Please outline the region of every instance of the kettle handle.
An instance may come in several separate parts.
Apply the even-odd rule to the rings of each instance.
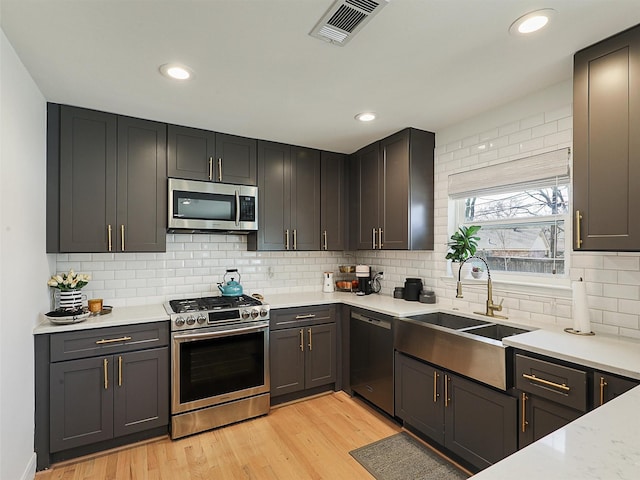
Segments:
[[[227,269],[223,279],[224,280],[226,279],[226,275],[230,273],[237,273],[238,275],[238,282],[240,282],[241,278],[241,276],[239,272],[238,273],[238,269],[234,268],[235,269]],[[233,276],[232,279],[233,281]]]

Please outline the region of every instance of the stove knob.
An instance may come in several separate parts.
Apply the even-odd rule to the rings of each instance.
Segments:
[[[255,309],[252,309],[251,312],[251,317],[254,319],[258,317],[259,315],[259,311]]]
[[[193,316],[189,315],[186,320],[187,325],[194,325],[196,320],[195,319]]]
[[[248,310],[243,310],[241,314],[242,318],[242,319],[247,320],[248,318],[249,320],[250,314]]]
[[[198,324],[202,324],[206,322],[206,317],[202,314],[200,314],[197,318],[197,320]]]
[[[262,317],[266,317],[268,315],[269,311],[267,309],[263,308],[261,309],[260,310],[260,316]]]
[[[183,317],[179,316],[175,319],[175,325],[179,327],[183,326],[185,323],[185,321]]]

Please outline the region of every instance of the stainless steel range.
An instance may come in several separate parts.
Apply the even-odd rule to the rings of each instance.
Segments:
[[[268,413],[270,405],[269,352],[269,306],[257,299],[246,295],[236,297],[218,296],[168,301],[164,306],[170,316],[172,344],[171,435],[174,439]]]

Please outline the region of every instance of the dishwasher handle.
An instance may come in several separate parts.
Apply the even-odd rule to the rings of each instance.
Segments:
[[[391,320],[380,320],[368,317],[355,312],[351,312],[351,318],[382,328],[386,329],[391,330]]]

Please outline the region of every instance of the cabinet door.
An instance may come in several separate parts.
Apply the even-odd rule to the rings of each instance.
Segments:
[[[582,241],[581,246],[574,244],[574,248],[584,250],[640,251],[640,223],[636,220],[640,214],[640,27],[636,27],[579,52],[574,56],[574,157],[573,161],[574,207],[582,216],[578,234]]]
[[[122,354],[114,356],[114,366],[116,371],[113,384],[114,398],[114,436],[121,436],[169,424],[169,391],[168,374],[169,370],[168,347],[163,348],[146,350]]]
[[[166,235],[167,221],[166,124],[127,117],[118,117],[118,170],[117,193],[117,230],[115,251],[162,252],[166,251]]]
[[[60,121],[59,220],[59,252],[107,252],[109,245],[108,230],[110,225],[115,233],[116,225],[116,115],[73,107],[62,106]]]
[[[520,409],[519,448],[522,448],[559,429],[581,416],[584,413],[559,404],[525,392],[520,392]]]
[[[113,389],[114,373],[112,357],[97,357],[50,364],[50,452],[56,452],[113,438]]]
[[[305,388],[308,389],[336,382],[336,327],[335,323],[328,324],[313,326],[306,329],[306,344],[305,348],[306,352],[305,365]]]
[[[445,388],[448,397],[445,408],[445,447],[479,468],[485,468],[499,461],[517,450],[517,398],[495,391],[489,388],[447,373],[445,381],[447,384]]]
[[[168,176],[178,178],[208,181],[213,181],[215,167],[214,163],[215,149],[215,133],[199,129],[173,125],[168,125],[167,163]]]
[[[640,383],[636,380],[619,377],[605,372],[595,371],[594,373],[593,404],[594,408],[600,406],[633,388]]]
[[[396,352],[395,357],[395,415],[403,420],[405,425],[409,425],[431,438],[440,444],[444,444],[444,417],[443,372],[427,364]]]
[[[369,250],[373,249],[375,240],[377,249],[377,235],[374,240],[374,231],[382,227],[379,218],[380,186],[382,182],[379,164],[379,143],[377,142],[366,147],[355,154],[355,169],[354,182],[351,187],[356,190],[357,198],[357,205],[356,220],[358,225],[356,245],[358,249]]]
[[[286,236],[284,230],[290,230],[290,205],[291,201],[290,184],[291,173],[290,168],[290,146],[271,142],[258,141],[258,192],[259,198],[258,213],[259,231],[251,235],[248,241],[250,248],[260,250],[285,250]],[[292,247],[292,232],[289,231],[289,247]]]
[[[347,203],[346,196],[347,191],[346,186],[345,155],[331,152],[321,152],[321,204],[320,208],[321,216],[321,250],[340,251],[345,249],[346,224],[345,217]]]
[[[381,174],[382,196],[380,204],[380,227],[382,227],[382,249],[409,249],[409,130],[404,130],[381,141],[380,145],[382,173]]]
[[[305,372],[304,363],[305,356],[304,347],[304,328],[292,328],[274,332],[270,332],[270,381],[271,385],[270,392],[273,397],[280,395],[299,391],[304,389]]]
[[[290,229],[292,230],[291,249],[296,250],[320,250],[320,152],[312,149],[297,147],[291,147],[291,173],[290,182],[291,202],[289,207],[291,211],[290,222]]]
[[[213,175],[217,181],[228,183],[246,185],[256,185],[257,165],[257,141],[254,139],[219,133],[215,133],[215,166],[218,172]]]

